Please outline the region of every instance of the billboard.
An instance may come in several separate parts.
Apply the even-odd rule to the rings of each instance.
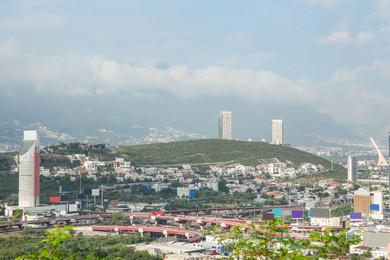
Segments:
[[[152,188],[151,184],[144,184],[144,186],[147,190],[151,190]]]
[[[91,195],[94,196],[99,196],[99,189],[92,189],[91,191]]]
[[[331,217],[331,213],[330,208],[311,208],[310,212],[311,218],[329,218]]]
[[[302,219],[304,218],[304,214],[303,210],[292,210],[292,219]]]
[[[353,212],[349,214],[350,221],[351,220],[362,220],[362,213],[358,212]]]
[[[282,209],[280,208],[274,208],[273,211],[274,217],[282,217]]]
[[[65,211],[66,213],[66,204],[58,204],[60,205],[56,205],[56,211],[60,211],[58,212]]]
[[[88,188],[86,189],[84,189],[84,194],[87,195],[92,195],[92,189]]]
[[[262,218],[262,220],[273,220],[274,218],[274,214],[272,213],[263,213]]]
[[[77,197],[78,200],[81,200],[85,198],[85,195],[83,194],[78,194]]]
[[[193,199],[196,198],[197,194],[197,190],[195,189],[189,189],[189,199]]]
[[[311,214],[310,210],[307,210],[307,217],[310,218],[311,218]]]
[[[71,191],[71,186],[69,185],[61,185],[59,188],[59,193],[70,193]]]
[[[61,201],[60,196],[50,196],[49,200],[51,204],[52,203],[59,203]]]
[[[67,202],[69,199],[69,195],[60,195],[60,201],[63,202]]]
[[[380,208],[379,204],[370,204],[370,210],[373,211],[379,211],[380,209]]]
[[[77,209],[77,204],[69,204],[68,211],[69,212],[75,212],[79,209]]]
[[[305,204],[305,209],[308,210],[311,208],[314,208],[315,206],[315,202],[313,201],[306,201]]]

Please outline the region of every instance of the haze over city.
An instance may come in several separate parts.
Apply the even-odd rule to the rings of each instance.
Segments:
[[[229,259],[390,259],[390,126],[387,113],[390,109],[390,0],[324,0],[235,1],[229,0],[153,0],[82,1],[15,0],[0,2],[0,191],[0,259],[148,259],[152,260]]]
[[[386,71],[390,68],[388,43],[390,38],[390,5],[388,1],[319,0],[251,1],[133,1],[71,1],[56,3],[49,1],[8,1],[0,3],[0,91],[3,101],[1,107],[9,115],[2,115],[2,119],[27,121],[33,117],[35,122],[51,123],[55,129],[67,132],[71,127],[63,120],[71,120],[75,128],[81,129],[80,122],[97,119],[100,128],[110,128],[115,124],[104,117],[132,121],[128,124],[169,127],[210,136],[217,137],[216,118],[220,110],[233,111],[233,138],[270,139],[270,118],[284,118],[287,127],[299,119],[301,125],[320,125],[312,119],[322,116],[311,111],[316,110],[326,117],[330,116],[343,126],[368,142],[368,135],[384,141],[389,128],[386,112],[390,109],[389,78]],[[248,121],[257,120],[262,126],[243,127],[242,115],[248,116]],[[256,129],[251,133],[247,133],[242,128]]]

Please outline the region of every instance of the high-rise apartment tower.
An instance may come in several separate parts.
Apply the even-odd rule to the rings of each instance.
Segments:
[[[219,138],[222,139],[226,139],[231,140],[232,138],[232,116],[231,112],[226,111],[222,111],[219,116]]]
[[[279,145],[283,144],[283,120],[278,120],[274,119],[276,120],[272,120],[272,144]]]
[[[357,181],[358,178],[357,173],[358,173],[357,166],[357,161],[356,157],[350,156],[348,156],[348,161],[347,165],[348,171],[348,180],[349,182],[353,182]]]
[[[34,207],[39,206],[40,180],[39,181],[40,159],[40,147],[38,135],[37,131],[24,131],[24,138],[20,148],[18,165],[19,167],[19,207]]]

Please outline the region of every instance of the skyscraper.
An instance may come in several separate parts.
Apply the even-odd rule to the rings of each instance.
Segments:
[[[348,162],[347,166],[348,170],[348,181],[353,182],[357,181],[358,178],[357,173],[357,159],[355,157],[349,156],[348,157]]]
[[[283,120],[278,120],[274,119],[273,121],[272,119],[272,144],[279,145],[283,144]]]
[[[24,131],[24,138],[20,148],[19,157],[19,207],[34,207],[39,206],[39,196],[40,188],[39,186],[40,182],[39,178],[40,162],[40,147],[38,135],[37,131]]]
[[[219,119],[219,138],[222,139],[226,139],[231,140],[232,138],[232,116],[231,112],[226,111],[222,111],[220,114]]]

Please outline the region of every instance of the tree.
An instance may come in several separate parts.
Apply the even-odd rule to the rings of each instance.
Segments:
[[[308,247],[309,242],[305,240],[296,240],[288,234],[288,227],[281,219],[276,218],[271,221],[265,221],[259,225],[249,224],[244,227],[238,226],[233,227],[227,236],[222,236],[220,242],[224,244],[232,255],[240,259],[308,259],[303,254],[303,249]]]
[[[255,191],[251,188],[249,188],[246,190],[246,194],[247,192],[249,194],[254,192]]]
[[[319,244],[311,246],[316,252],[316,256],[322,258],[332,258],[341,259],[348,256],[351,245],[355,245],[361,242],[361,236],[359,235],[349,236],[346,230],[337,231],[331,230],[333,229],[329,227],[325,229],[324,234],[313,230],[310,235],[311,240],[314,242],[319,242]]]
[[[53,260],[57,260],[66,259],[66,257],[69,257],[69,253],[67,249],[61,246],[65,243],[64,242],[71,239],[73,234],[73,230],[71,226],[66,226],[62,228],[57,225],[54,230],[46,230],[45,233],[46,237],[40,241],[39,246],[41,250],[38,254],[34,254],[19,256],[16,260],[28,259]]]
[[[11,195],[4,199],[4,202],[8,204],[9,206],[18,205],[18,195],[16,194],[11,194]]]
[[[22,215],[23,211],[24,210],[18,209],[14,211],[12,216],[8,218],[6,223],[7,227],[6,228],[6,232],[8,232],[16,221],[20,219]]]
[[[218,182],[218,191],[227,193],[228,195],[229,191],[229,188],[227,186],[227,181],[224,179],[220,179]]]
[[[127,223],[127,218],[125,217],[123,212],[119,211],[120,212],[117,212],[112,215],[110,224],[113,225],[124,225],[126,221]]]
[[[234,226],[227,235],[220,236],[219,240],[227,249],[231,256],[238,259],[250,260],[255,259],[314,259],[343,259],[348,258],[350,246],[360,243],[361,239],[360,235],[353,236],[349,236],[346,230],[336,231],[331,228],[327,228],[324,233],[313,231],[310,234],[310,240],[292,238],[288,232],[288,226],[278,217],[271,221],[263,221],[260,225],[249,224],[245,226]],[[304,255],[305,253],[310,251],[315,253],[314,257]]]

